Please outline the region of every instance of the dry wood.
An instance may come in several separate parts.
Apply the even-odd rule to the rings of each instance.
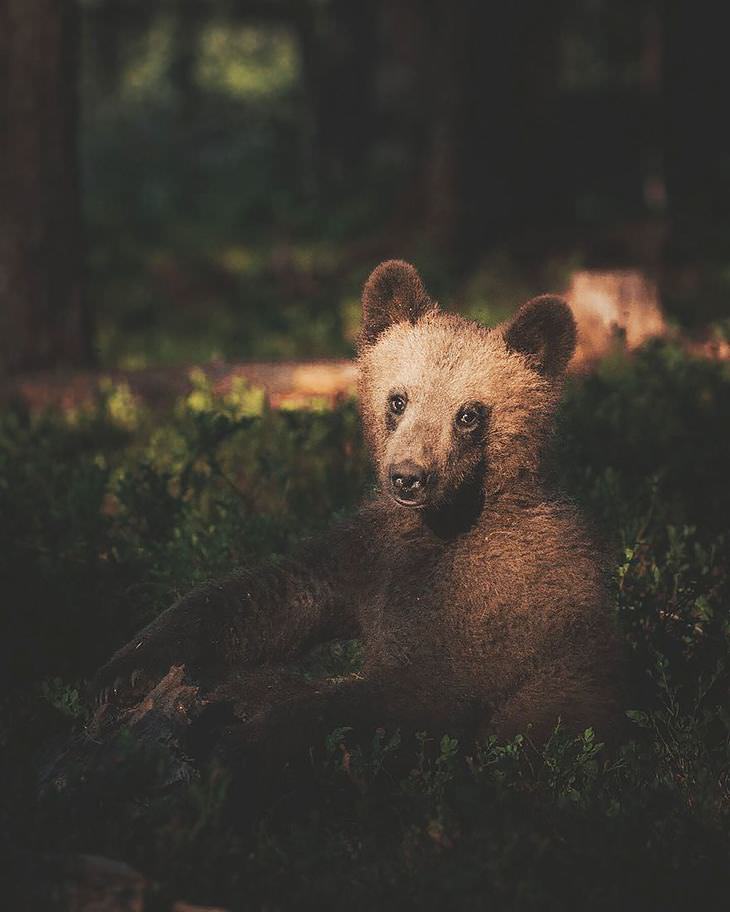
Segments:
[[[662,313],[656,284],[639,271],[615,270],[611,271],[580,271],[573,274],[566,295],[578,323],[578,349],[569,369],[578,372],[590,367],[619,343],[633,350],[652,337],[666,337],[672,335]],[[193,365],[179,367],[73,372],[47,371],[23,374],[0,381],[0,401],[22,400],[34,413],[55,405],[67,409],[92,404],[104,383],[125,384],[134,397],[154,409],[168,406],[192,389],[191,373]],[[353,361],[342,359],[275,363],[257,362],[231,364],[218,361],[197,367],[210,381],[215,392],[224,394],[240,379],[264,391],[271,406],[305,407],[315,402],[333,404],[341,398],[354,395],[356,386],[356,367]],[[724,360],[730,359],[730,344],[724,341],[688,339],[675,334],[675,339],[690,353],[696,356]]]

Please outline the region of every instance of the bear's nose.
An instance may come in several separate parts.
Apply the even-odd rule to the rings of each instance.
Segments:
[[[411,460],[407,460],[390,467],[390,481],[395,498],[404,503],[416,504],[424,501],[429,475],[426,469]]]

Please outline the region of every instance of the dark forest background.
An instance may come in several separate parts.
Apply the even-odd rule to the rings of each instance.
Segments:
[[[639,267],[659,280],[665,307],[687,325],[721,315],[730,287],[726,249],[730,230],[730,159],[723,137],[727,98],[723,30],[691,4],[670,0],[517,0],[511,3],[438,0],[81,0],[6,0],[0,8],[0,66],[7,89],[2,96],[0,259],[2,274],[2,369],[9,371],[74,364],[129,367],[215,358],[276,358],[347,354],[357,325],[359,284],[377,259],[394,254],[415,258],[437,292],[466,310],[511,307],[525,291],[559,288],[576,267]]]

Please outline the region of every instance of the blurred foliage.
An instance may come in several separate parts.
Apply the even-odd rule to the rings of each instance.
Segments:
[[[384,209],[365,188],[353,190],[342,207],[330,207],[314,190],[315,175],[307,150],[309,126],[297,43],[291,25],[237,23],[221,11],[192,24],[194,49],[183,79],[180,75],[179,47],[181,26],[175,4],[134,16],[128,28],[114,27],[114,64],[104,57],[104,19],[88,19],[85,30],[82,91],[84,113],[81,132],[88,245],[89,290],[98,318],[97,342],[101,364],[127,367],[228,358],[284,358],[347,354],[354,334],[347,315],[362,280],[361,271],[339,275],[342,240],[374,225]],[[100,78],[113,65],[112,80]]]
[[[264,29],[248,26],[233,28],[228,25],[215,24],[207,26],[200,37],[200,53],[197,76],[201,86],[206,89],[221,92],[248,100],[261,99],[269,101],[293,89],[299,76],[299,64],[296,45],[291,34],[285,29]]]
[[[561,82],[567,89],[584,92],[593,88],[624,86],[635,87],[641,85],[642,30],[647,26],[640,15],[627,16],[625,7],[620,3],[610,3],[603,0],[591,0],[585,3],[568,4],[566,21],[561,32],[561,70],[559,76]]]
[[[571,270],[596,265],[657,265],[657,257],[666,259],[661,296],[671,314],[693,329],[728,313],[727,229],[714,224],[647,220],[641,199],[626,211],[626,197],[642,183],[612,146],[590,184],[588,173],[598,154],[589,141],[597,126],[579,120],[604,102],[570,107],[589,92],[638,91],[644,22],[632,4],[589,1],[566,6],[558,43],[560,97],[566,106],[566,145],[584,150],[570,209],[552,217],[538,198],[512,229],[500,224],[495,234],[480,241],[476,228],[471,252],[438,250],[424,203],[429,191],[421,179],[430,170],[430,94],[414,59],[404,58],[396,19],[380,26],[378,43],[348,68],[329,69],[331,55],[342,64],[359,29],[344,16],[348,6],[328,0],[302,3],[299,20],[291,8],[273,2],[253,8],[220,0],[198,5],[176,0],[163,4],[95,0],[84,4],[81,140],[89,296],[96,315],[98,356],[102,367],[200,362],[212,359],[280,359],[351,354],[358,318],[356,302],[362,281],[378,259],[394,255],[414,258],[442,301],[448,290],[467,313],[495,323],[529,294],[566,288]],[[343,77],[367,65],[375,109],[352,112]],[[354,126],[346,116],[365,126],[365,138],[351,150],[346,141]],[[328,161],[326,143],[340,139],[339,164]],[[426,32],[412,35],[415,49]]]
[[[690,358],[667,344],[656,344],[629,359],[618,356],[590,376],[571,379],[561,417],[553,471],[613,540],[616,618],[631,649],[638,687],[629,712],[636,738],[613,752],[602,746],[600,730],[569,738],[558,726],[547,745],[537,749],[526,732],[513,741],[460,744],[447,732],[375,731],[369,744],[352,744],[347,722],[313,750],[304,782],[295,783],[283,772],[278,800],[252,816],[236,802],[233,771],[217,760],[177,787],[147,792],[143,785],[170,761],[121,736],[104,788],[74,795],[72,808],[62,792],[36,802],[37,772],[45,756],[87,717],[84,679],[130,634],[197,581],[290,547],[294,539],[324,527],[334,514],[350,511],[372,484],[353,403],[320,412],[270,412],[256,392],[242,386],[220,399],[198,374],[193,392],[169,413],[154,415],[135,404],[125,388],[106,388],[93,409],[33,417],[18,406],[0,415],[0,574],[4,582],[0,732],[4,857],[30,873],[37,853],[63,848],[121,857],[153,879],[159,909],[180,898],[231,908],[458,908],[713,908],[729,888],[730,811],[728,683],[730,628],[727,467],[730,463],[729,366]],[[362,662],[359,643],[325,645],[304,664],[305,676],[342,675]]]

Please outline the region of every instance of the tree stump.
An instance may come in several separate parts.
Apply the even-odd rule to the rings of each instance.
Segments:
[[[567,297],[578,324],[578,346],[573,366],[588,366],[607,353],[621,339],[629,350],[636,348],[650,338],[667,335],[667,328],[661,309],[656,284],[639,271],[633,270],[612,271],[579,271],[572,275]]]

